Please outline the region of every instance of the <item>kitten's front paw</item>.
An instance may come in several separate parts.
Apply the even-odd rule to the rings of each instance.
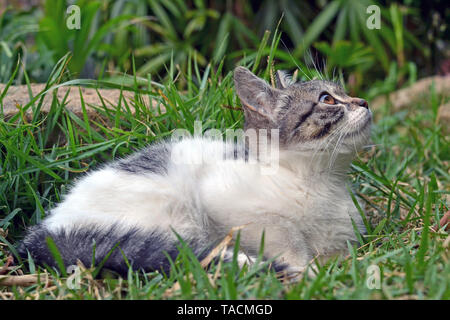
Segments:
[[[289,282],[297,282],[301,280],[305,275],[307,275],[311,278],[315,277],[318,271],[316,266],[314,265],[310,265],[308,266],[303,266],[305,267],[297,266],[289,266],[282,271],[281,274],[281,279],[282,279]]]
[[[257,259],[257,257],[248,255],[242,251],[239,251],[238,254],[237,258],[237,262],[240,268],[247,264],[248,266],[252,266],[255,262]],[[229,249],[225,254],[224,259],[226,261],[231,261],[233,258],[233,249]]]
[[[290,266],[283,270],[281,274],[281,278],[285,281],[290,282],[297,282],[301,280],[306,269],[306,267]]]
[[[243,252],[239,252],[238,254],[237,261],[240,268],[242,268],[246,263],[248,266],[252,266],[255,262],[257,258],[258,257],[250,256],[248,255]]]

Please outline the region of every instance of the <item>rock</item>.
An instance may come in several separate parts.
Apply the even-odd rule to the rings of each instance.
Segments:
[[[408,107],[415,101],[419,101],[424,96],[429,95],[431,85],[434,81],[435,90],[438,95],[450,96],[450,74],[445,76],[434,76],[421,79],[409,87],[398,90],[389,94],[388,99],[392,106],[393,111],[395,112]],[[381,107],[388,101],[384,94],[383,96],[379,96],[373,99],[370,104],[371,108],[376,109]]]
[[[438,117],[437,115],[438,120],[441,125],[442,129],[447,133],[450,133],[450,102],[447,103],[440,106],[438,112]]]
[[[116,108],[120,98],[120,89],[100,89],[86,88],[75,86],[62,86],[57,89],[57,97],[61,103],[68,90],[69,92],[66,102],[66,108],[74,112],[77,116],[82,117],[82,109],[79,88],[81,88],[83,98],[89,117],[96,117],[98,113],[91,105],[99,107],[103,105],[99,95],[100,94],[106,106]],[[6,119],[10,118],[19,112],[18,106],[24,106],[31,101],[27,85],[20,85],[18,86],[10,86],[5,97],[3,99],[3,112]],[[50,110],[53,95],[51,91],[45,94],[44,100],[40,111],[46,113]],[[125,99],[131,111],[134,113],[134,92],[126,91],[122,91],[123,98]],[[45,84],[30,84],[33,98],[45,89]],[[26,114],[27,118],[30,118],[32,114],[32,108],[29,108]],[[0,83],[0,94],[2,93],[6,85]],[[39,100],[34,103],[37,105]],[[124,106],[123,100],[121,105]]]

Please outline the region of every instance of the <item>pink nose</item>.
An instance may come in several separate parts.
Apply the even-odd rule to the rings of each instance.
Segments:
[[[359,99],[358,105],[367,109],[368,109],[368,105],[367,101],[363,99]]]
[[[351,102],[353,105],[357,105],[361,107],[363,107],[367,109],[368,109],[368,104],[366,100],[358,98],[353,98],[352,97]]]

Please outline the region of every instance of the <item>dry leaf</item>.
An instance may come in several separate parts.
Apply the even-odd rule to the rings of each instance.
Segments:
[[[433,228],[434,232],[435,231],[439,230],[439,228],[445,225],[446,225],[445,231],[449,231],[450,229],[450,211],[449,209],[440,220],[439,225],[436,224]]]

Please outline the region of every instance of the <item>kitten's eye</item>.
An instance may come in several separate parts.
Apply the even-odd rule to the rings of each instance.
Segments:
[[[331,95],[327,94],[322,94],[319,99],[319,101],[324,103],[332,105],[336,104],[336,102],[335,100]]]

